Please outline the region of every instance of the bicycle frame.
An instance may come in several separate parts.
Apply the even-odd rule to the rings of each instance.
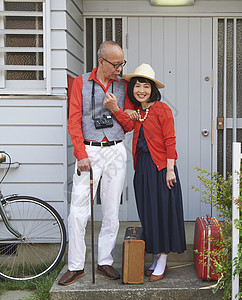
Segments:
[[[3,206],[2,201],[0,201],[0,214],[5,225],[10,232],[19,239],[23,238],[22,237],[22,235],[11,226],[8,220],[8,218]]]
[[[0,214],[4,223],[6,227],[13,235],[17,237],[17,239],[21,239],[23,238],[21,234],[10,225],[7,214],[6,213],[4,208],[4,204],[3,204],[5,199],[4,198],[1,192],[1,189],[0,191]],[[1,161],[4,162],[4,160]],[[11,163],[10,161],[9,165]]]
[[[66,230],[62,218],[54,208],[44,200],[35,197],[12,194],[3,197],[1,189],[2,184],[10,168],[11,162],[11,158],[5,151],[0,151],[0,162],[5,164],[3,172],[0,177],[0,280],[17,281],[23,281],[35,279],[47,274],[56,268],[61,261],[65,251],[66,245]],[[8,157],[7,163],[6,156]]]

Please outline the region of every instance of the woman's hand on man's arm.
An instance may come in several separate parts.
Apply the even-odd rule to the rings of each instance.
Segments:
[[[131,120],[136,121],[138,120],[138,115],[136,110],[126,109],[123,111],[128,114],[131,119]]]

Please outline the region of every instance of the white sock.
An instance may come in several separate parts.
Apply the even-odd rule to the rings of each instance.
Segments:
[[[159,260],[160,254],[152,254],[152,260],[153,258],[152,264],[149,268],[149,270],[154,270],[156,266],[157,262],[158,258]]]
[[[164,273],[167,261],[167,258],[168,254],[160,254],[160,256],[158,260],[157,261],[156,266],[153,273],[151,274],[156,275],[162,275]]]

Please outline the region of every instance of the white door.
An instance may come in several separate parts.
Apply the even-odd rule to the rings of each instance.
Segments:
[[[196,217],[211,213],[211,207],[200,202],[201,197],[199,193],[192,190],[191,185],[201,186],[197,178],[198,172],[194,170],[195,166],[211,172],[211,150],[212,136],[211,132],[212,106],[212,18],[187,18],[129,17],[127,23],[128,32],[127,67],[125,72],[133,72],[136,67],[143,62],[151,64],[155,71],[157,79],[164,83],[166,87],[161,92],[163,97],[162,101],[166,102],[172,109],[175,120],[178,158],[177,165],[182,186],[184,211],[185,220],[195,220]],[[127,217],[130,221],[138,220],[133,189],[133,169],[131,153],[131,134],[127,134],[126,138],[129,152],[127,180],[128,194]]]

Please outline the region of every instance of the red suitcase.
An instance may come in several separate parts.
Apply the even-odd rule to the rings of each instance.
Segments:
[[[208,216],[207,214],[206,218],[200,217],[196,219],[195,227],[194,240],[194,262],[197,273],[200,279],[205,280],[218,280],[218,275],[214,271],[213,257],[210,251],[218,250],[218,246],[213,243],[214,239],[221,239],[222,235],[216,218]]]

